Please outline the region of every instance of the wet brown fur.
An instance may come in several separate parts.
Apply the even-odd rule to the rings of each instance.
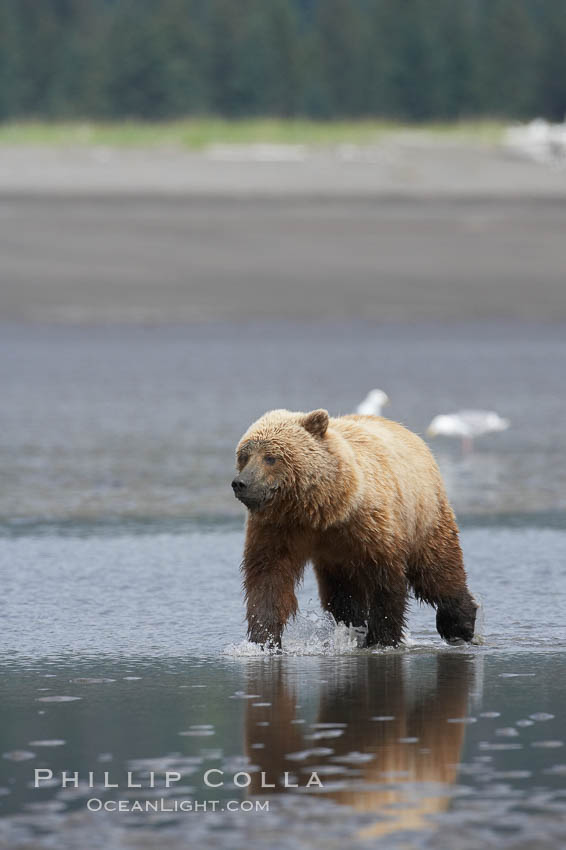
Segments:
[[[258,500],[248,516],[243,566],[249,637],[258,643],[280,645],[283,627],[297,611],[295,588],[308,560],[314,564],[322,606],[339,622],[367,628],[367,644],[397,645],[402,637],[408,586],[412,587],[417,598],[437,607],[437,629],[445,639],[472,639],[477,607],[468,590],[455,518],[446,496],[439,469],[423,440],[399,424],[380,417],[352,415],[331,419],[323,409],[308,414],[277,410],[264,414],[243,436],[237,448],[238,475],[243,477]],[[276,459],[267,467],[266,455]]]

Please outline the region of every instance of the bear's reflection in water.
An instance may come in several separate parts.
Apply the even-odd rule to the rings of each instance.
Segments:
[[[466,730],[465,722],[474,685],[476,657],[447,651],[434,657],[412,658],[399,654],[364,656],[349,659],[351,664],[315,670],[309,682],[298,682],[284,658],[267,658],[249,679],[250,693],[269,695],[271,706],[250,700],[246,707],[246,753],[255,768],[251,775],[250,795],[273,794],[285,790],[285,774],[303,790],[313,770],[317,771],[324,788],[317,790],[327,798],[363,813],[375,812],[380,817],[360,831],[361,837],[384,836],[399,830],[428,829],[427,816],[444,811],[448,806],[451,788],[456,778]],[[315,723],[302,722],[296,695],[306,687],[321,689]],[[273,789],[263,787],[268,782],[277,786]]]

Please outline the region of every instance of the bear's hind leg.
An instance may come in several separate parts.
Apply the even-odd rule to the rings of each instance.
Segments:
[[[471,641],[474,635],[476,614],[478,606],[467,589],[458,596],[444,599],[437,605],[436,625],[439,635],[448,642]]]
[[[359,627],[365,627],[368,616],[368,604],[366,590],[351,576],[345,573],[335,565],[327,567],[320,564],[315,564],[314,569],[318,584],[320,600],[323,610],[329,611],[337,623],[341,622],[348,626]]]
[[[432,605],[437,609],[436,622],[437,631],[443,639],[449,642],[471,641],[474,633],[477,605],[467,586],[465,570],[455,522],[452,512],[445,511],[444,521],[430,537],[428,543],[409,564],[407,577],[417,599]]]

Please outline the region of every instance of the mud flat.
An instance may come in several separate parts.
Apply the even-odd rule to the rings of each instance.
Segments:
[[[362,318],[384,321],[507,318],[566,320],[566,201],[546,200],[409,199],[291,200],[94,197],[80,198],[43,197],[0,199],[2,266],[0,274],[0,314],[4,320],[86,323],[113,322],[153,323],[276,318],[305,319]]]
[[[513,158],[498,149],[447,145],[396,145],[350,151],[349,158],[322,152],[301,157],[261,160],[243,149],[205,154],[155,151],[0,149],[0,212],[2,255],[0,314],[4,320],[75,322],[181,322],[217,319],[362,317],[383,320],[502,318],[566,319],[566,171]]]

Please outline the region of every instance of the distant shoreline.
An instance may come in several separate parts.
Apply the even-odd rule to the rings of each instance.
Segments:
[[[497,144],[502,140],[506,124],[502,120],[485,119],[409,124],[387,120],[316,121],[307,119],[256,118],[233,120],[210,117],[198,117],[159,122],[130,120],[101,122],[88,120],[60,121],[43,121],[25,120],[0,123],[0,146],[40,146],[66,148],[73,147],[162,148],[184,150],[200,150],[213,145],[289,144],[323,147],[343,144],[362,145],[374,145],[386,139],[403,137],[418,140],[448,140],[487,145]]]
[[[25,196],[95,197],[104,196],[204,199],[322,199],[359,200],[432,199],[566,200],[566,167],[538,163],[493,143],[473,142],[448,135],[434,138],[414,133],[385,135],[373,144],[336,143],[324,145],[257,142],[253,144],[216,143],[197,151],[174,146],[136,147],[87,144],[83,145],[0,143],[0,197]]]

